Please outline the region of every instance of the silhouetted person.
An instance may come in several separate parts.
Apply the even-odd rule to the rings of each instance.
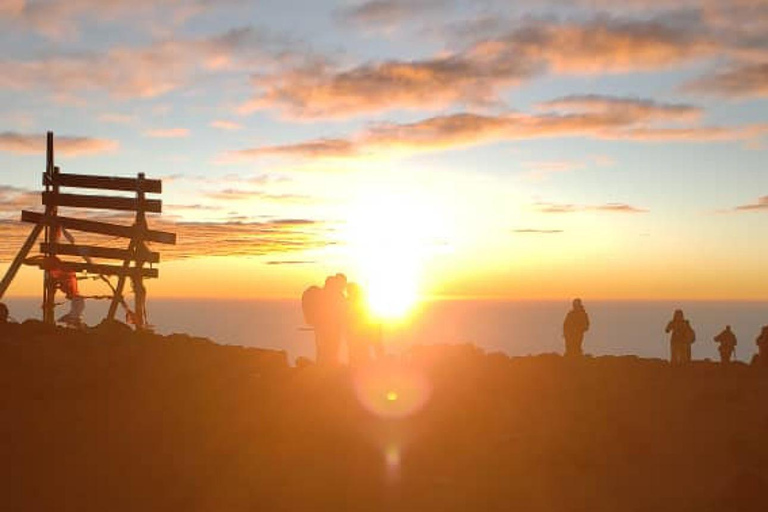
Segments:
[[[343,333],[346,313],[346,299],[344,293],[347,282],[346,277],[342,274],[327,277],[323,289],[313,286],[307,289],[302,296],[302,304],[305,320],[308,324],[314,327],[316,346],[316,362],[321,365],[334,365],[338,363],[339,350]]]
[[[689,364],[692,360],[692,345],[696,340],[696,335],[694,330],[691,325],[689,320],[685,320],[686,325],[685,330],[685,342],[683,346],[684,352],[684,361]]]
[[[758,347],[758,364],[764,368],[768,368],[768,325],[763,326],[760,334],[756,339],[756,343]]]
[[[730,324],[720,333],[713,338],[715,342],[719,343],[718,351],[719,351],[721,363],[726,364],[730,363],[737,344],[737,339],[735,335],[732,331]]]
[[[692,338],[695,342],[695,333],[691,336],[693,330],[688,322],[684,317],[683,311],[679,309],[674,312],[673,318],[668,324],[665,331],[667,333],[671,333],[670,340],[670,361],[672,365],[679,365],[683,364],[689,360],[690,347]]]
[[[0,325],[8,324],[9,320],[9,310],[7,306],[3,303],[0,302]]]
[[[566,357],[581,357],[584,334],[589,330],[590,324],[589,318],[583,306],[581,299],[576,298],[573,302],[573,307],[566,316],[563,326],[563,334],[565,341],[565,353]]]
[[[347,342],[350,366],[362,366],[370,362],[373,357],[380,358],[383,354],[380,325],[372,319],[363,291],[360,286],[355,283],[348,283],[347,288],[347,299],[348,303],[347,316]]]

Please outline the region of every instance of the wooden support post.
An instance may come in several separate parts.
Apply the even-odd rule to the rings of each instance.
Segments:
[[[3,279],[0,283],[0,298],[1,300],[10,285],[21,265],[43,230],[43,224],[38,224],[33,229],[19,252],[9,267]]]
[[[144,234],[147,229],[147,225],[145,211],[145,189],[144,185],[145,177],[145,173],[139,173],[137,177],[136,201],[138,206],[136,217],[136,234],[134,239],[136,268],[141,269],[144,263],[144,254],[147,250],[144,241]],[[134,291],[136,323],[136,330],[145,330],[147,326],[146,303],[146,290],[143,283],[142,273],[138,272],[131,276]]]
[[[43,322],[51,325],[55,324],[55,296],[56,288],[55,283],[51,276],[49,271],[45,270],[44,275],[43,306]],[[55,166],[54,151],[54,137],[53,132],[48,132],[47,135],[46,157],[47,161],[46,166],[46,183],[45,188],[47,193],[58,194],[59,188],[55,181],[55,176],[58,172],[58,168]],[[54,244],[58,243],[58,228],[46,226],[45,231],[45,243]],[[45,215],[52,217],[57,215],[57,206],[54,204],[46,206]],[[47,255],[55,255],[55,253],[50,253]]]

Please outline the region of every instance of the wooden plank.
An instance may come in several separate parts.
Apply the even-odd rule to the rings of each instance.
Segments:
[[[162,202],[159,200],[140,200],[136,198],[94,195],[66,194],[56,194],[52,192],[42,192],[42,203],[47,206],[52,205],[67,207],[76,207],[128,211],[142,211],[156,213],[161,213],[162,209]]]
[[[95,258],[113,259],[122,261],[135,259],[133,253],[125,249],[113,248],[108,248],[96,246],[67,244],[54,244],[42,243],[39,250],[44,253],[50,253],[62,255],[77,256]],[[159,263],[160,259],[160,253],[146,250],[139,254],[143,261],[154,264]]]
[[[160,275],[157,268],[125,268],[121,266],[100,264],[94,264],[75,262],[68,262],[62,261],[59,265],[61,269],[76,272],[87,272],[93,274],[127,276],[139,276],[150,278],[156,278]],[[25,264],[37,266],[43,268],[43,263],[38,260],[32,261],[26,260]]]
[[[142,191],[148,193],[162,193],[162,184],[161,180],[144,179],[140,181],[136,178],[117,177],[94,175],[73,174],[61,173],[55,177],[56,184],[62,187],[67,187],[108,190],[121,191]],[[44,186],[46,179],[50,179],[44,175]]]
[[[23,210],[20,221],[37,224],[43,224],[49,226],[60,226],[68,229],[104,235],[132,239],[136,234],[135,228],[129,226],[117,225],[96,221],[56,216],[58,217],[50,217],[40,213]],[[142,237],[145,241],[174,245],[176,242],[176,234],[167,232],[151,230],[144,230]]]

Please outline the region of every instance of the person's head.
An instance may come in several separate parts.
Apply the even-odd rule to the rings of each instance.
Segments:
[[[731,331],[731,327],[730,325],[726,325],[726,331]]]
[[[581,299],[579,298],[577,298],[573,300],[572,304],[574,309],[583,309],[583,304]]]
[[[681,321],[684,319],[684,315],[682,310],[680,309],[678,309],[674,311],[673,320],[677,321]]]
[[[4,303],[0,303],[0,324],[3,324],[8,322],[9,313],[9,309],[8,308]]]
[[[325,289],[335,294],[343,294],[345,288],[347,283],[346,278],[343,274],[338,274],[327,277],[325,283]]]

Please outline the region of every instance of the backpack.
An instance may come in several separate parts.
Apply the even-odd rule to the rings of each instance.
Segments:
[[[303,292],[301,300],[304,320],[307,325],[315,326],[318,322],[322,314],[323,300],[323,290],[317,286],[311,286]]]

